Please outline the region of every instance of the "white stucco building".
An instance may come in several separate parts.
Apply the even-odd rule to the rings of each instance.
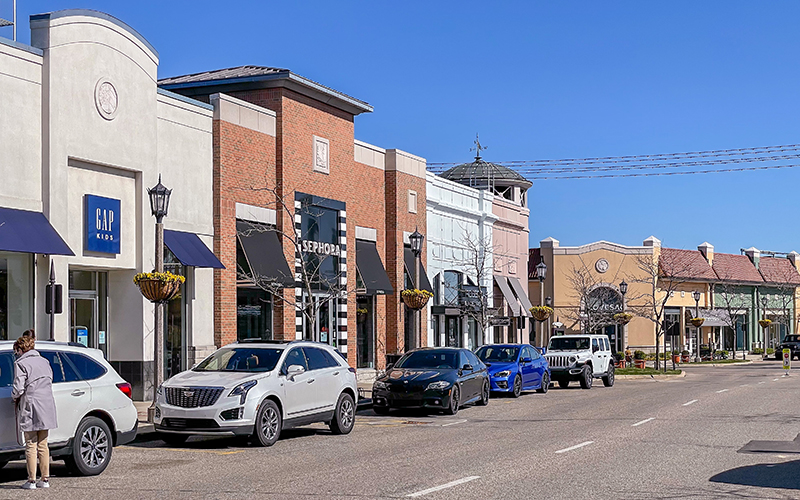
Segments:
[[[0,148],[0,335],[0,340],[17,338],[24,330],[36,327],[38,340],[49,338],[49,317],[45,312],[45,292],[52,259],[58,284],[63,283],[63,313],[55,316],[55,340],[75,341],[101,349],[122,376],[133,384],[135,399],[148,398],[153,356],[153,305],[143,298],[132,280],[135,273],[154,269],[154,223],[146,190],[160,181],[173,190],[165,223],[168,268],[188,277],[179,298],[167,305],[166,349],[167,376],[188,366],[213,348],[213,270],[216,259],[207,259],[213,236],[212,182],[212,107],[156,88],[159,54],[143,37],[126,24],[106,14],[85,10],[70,10],[31,16],[31,47],[0,37]]]

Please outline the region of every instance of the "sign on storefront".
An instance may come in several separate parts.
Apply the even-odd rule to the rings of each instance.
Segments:
[[[120,200],[85,194],[86,216],[85,224],[86,230],[86,250],[93,252],[120,254]]]
[[[319,255],[340,256],[341,252],[340,246],[337,244],[328,243],[306,240],[302,240],[301,245],[301,251],[304,253],[314,253]]]
[[[503,327],[507,327],[511,325],[511,317],[493,317],[489,319],[489,325],[492,326]]]

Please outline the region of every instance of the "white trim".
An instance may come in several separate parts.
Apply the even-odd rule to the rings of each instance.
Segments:
[[[358,240],[377,242],[377,229],[373,228],[368,228],[359,226],[355,226],[355,238]]]
[[[276,225],[277,219],[276,214],[276,210],[267,208],[250,205],[236,202],[235,206],[236,214],[236,218],[240,220],[267,224]]]

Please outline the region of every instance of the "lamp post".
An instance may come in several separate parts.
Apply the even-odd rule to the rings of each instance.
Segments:
[[[701,327],[696,327],[696,335],[695,358],[695,362],[700,362],[700,333]],[[695,318],[699,318],[699,301],[701,297],[701,293],[697,290],[692,292],[692,296],[696,303]]]
[[[547,334],[549,338],[552,330],[551,329],[550,322],[552,314],[547,318],[547,330],[546,328]],[[553,308],[552,302],[553,303],[551,296],[547,296],[545,299],[545,306]],[[546,346],[546,342],[550,339],[545,339],[545,329],[542,327],[542,341],[541,346],[544,347]]]
[[[763,328],[763,358],[766,359],[767,355],[766,356],[767,342],[767,338],[769,327],[765,327],[767,328]],[[761,301],[763,308],[762,319],[766,319],[766,310],[768,301],[768,297],[762,294]]]
[[[424,237],[415,227],[415,231],[409,236],[409,240],[412,252],[415,257],[415,285],[420,290],[421,282],[420,283],[421,265],[420,267],[422,249],[423,247]],[[416,345],[412,347],[417,347],[421,346],[422,329],[421,320],[421,309],[419,309],[415,316],[415,326],[416,336],[415,341]]]
[[[167,216],[170,197],[172,190],[165,187],[161,182],[161,177],[159,173],[159,180],[156,186],[147,189],[152,215],[156,217],[155,234],[155,272],[163,273],[164,266],[163,218]],[[164,368],[163,352],[164,340],[164,304],[159,302],[154,304],[154,356],[153,379],[153,400],[151,405],[148,409],[148,421],[153,423],[158,389],[163,382]]]
[[[546,279],[547,271],[547,267],[544,261],[544,257],[540,255],[540,263],[536,265],[536,270],[537,276],[539,283],[540,295],[539,306],[545,305],[544,286],[544,282]],[[542,342],[544,345],[544,332],[542,332]],[[540,322],[540,327],[545,323]]]
[[[620,293],[622,297],[622,312],[626,312],[626,306],[625,299],[628,289],[628,283],[624,280],[618,285]],[[625,346],[627,345],[626,336],[627,323],[622,325],[622,330],[620,336],[621,338],[617,340],[623,345],[617,346],[619,351],[622,351]]]

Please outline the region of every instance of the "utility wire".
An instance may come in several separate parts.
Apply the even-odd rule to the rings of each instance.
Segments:
[[[612,178],[633,177],[667,176],[674,175],[689,175],[700,174],[721,173],[777,169],[792,168],[800,167],[800,164],[791,164],[787,165],[777,165],[763,166],[741,167],[725,169],[698,170],[663,172],[650,172],[632,173],[589,175],[559,176],[536,176],[527,178],[532,181],[539,180],[564,180],[587,179]]]

